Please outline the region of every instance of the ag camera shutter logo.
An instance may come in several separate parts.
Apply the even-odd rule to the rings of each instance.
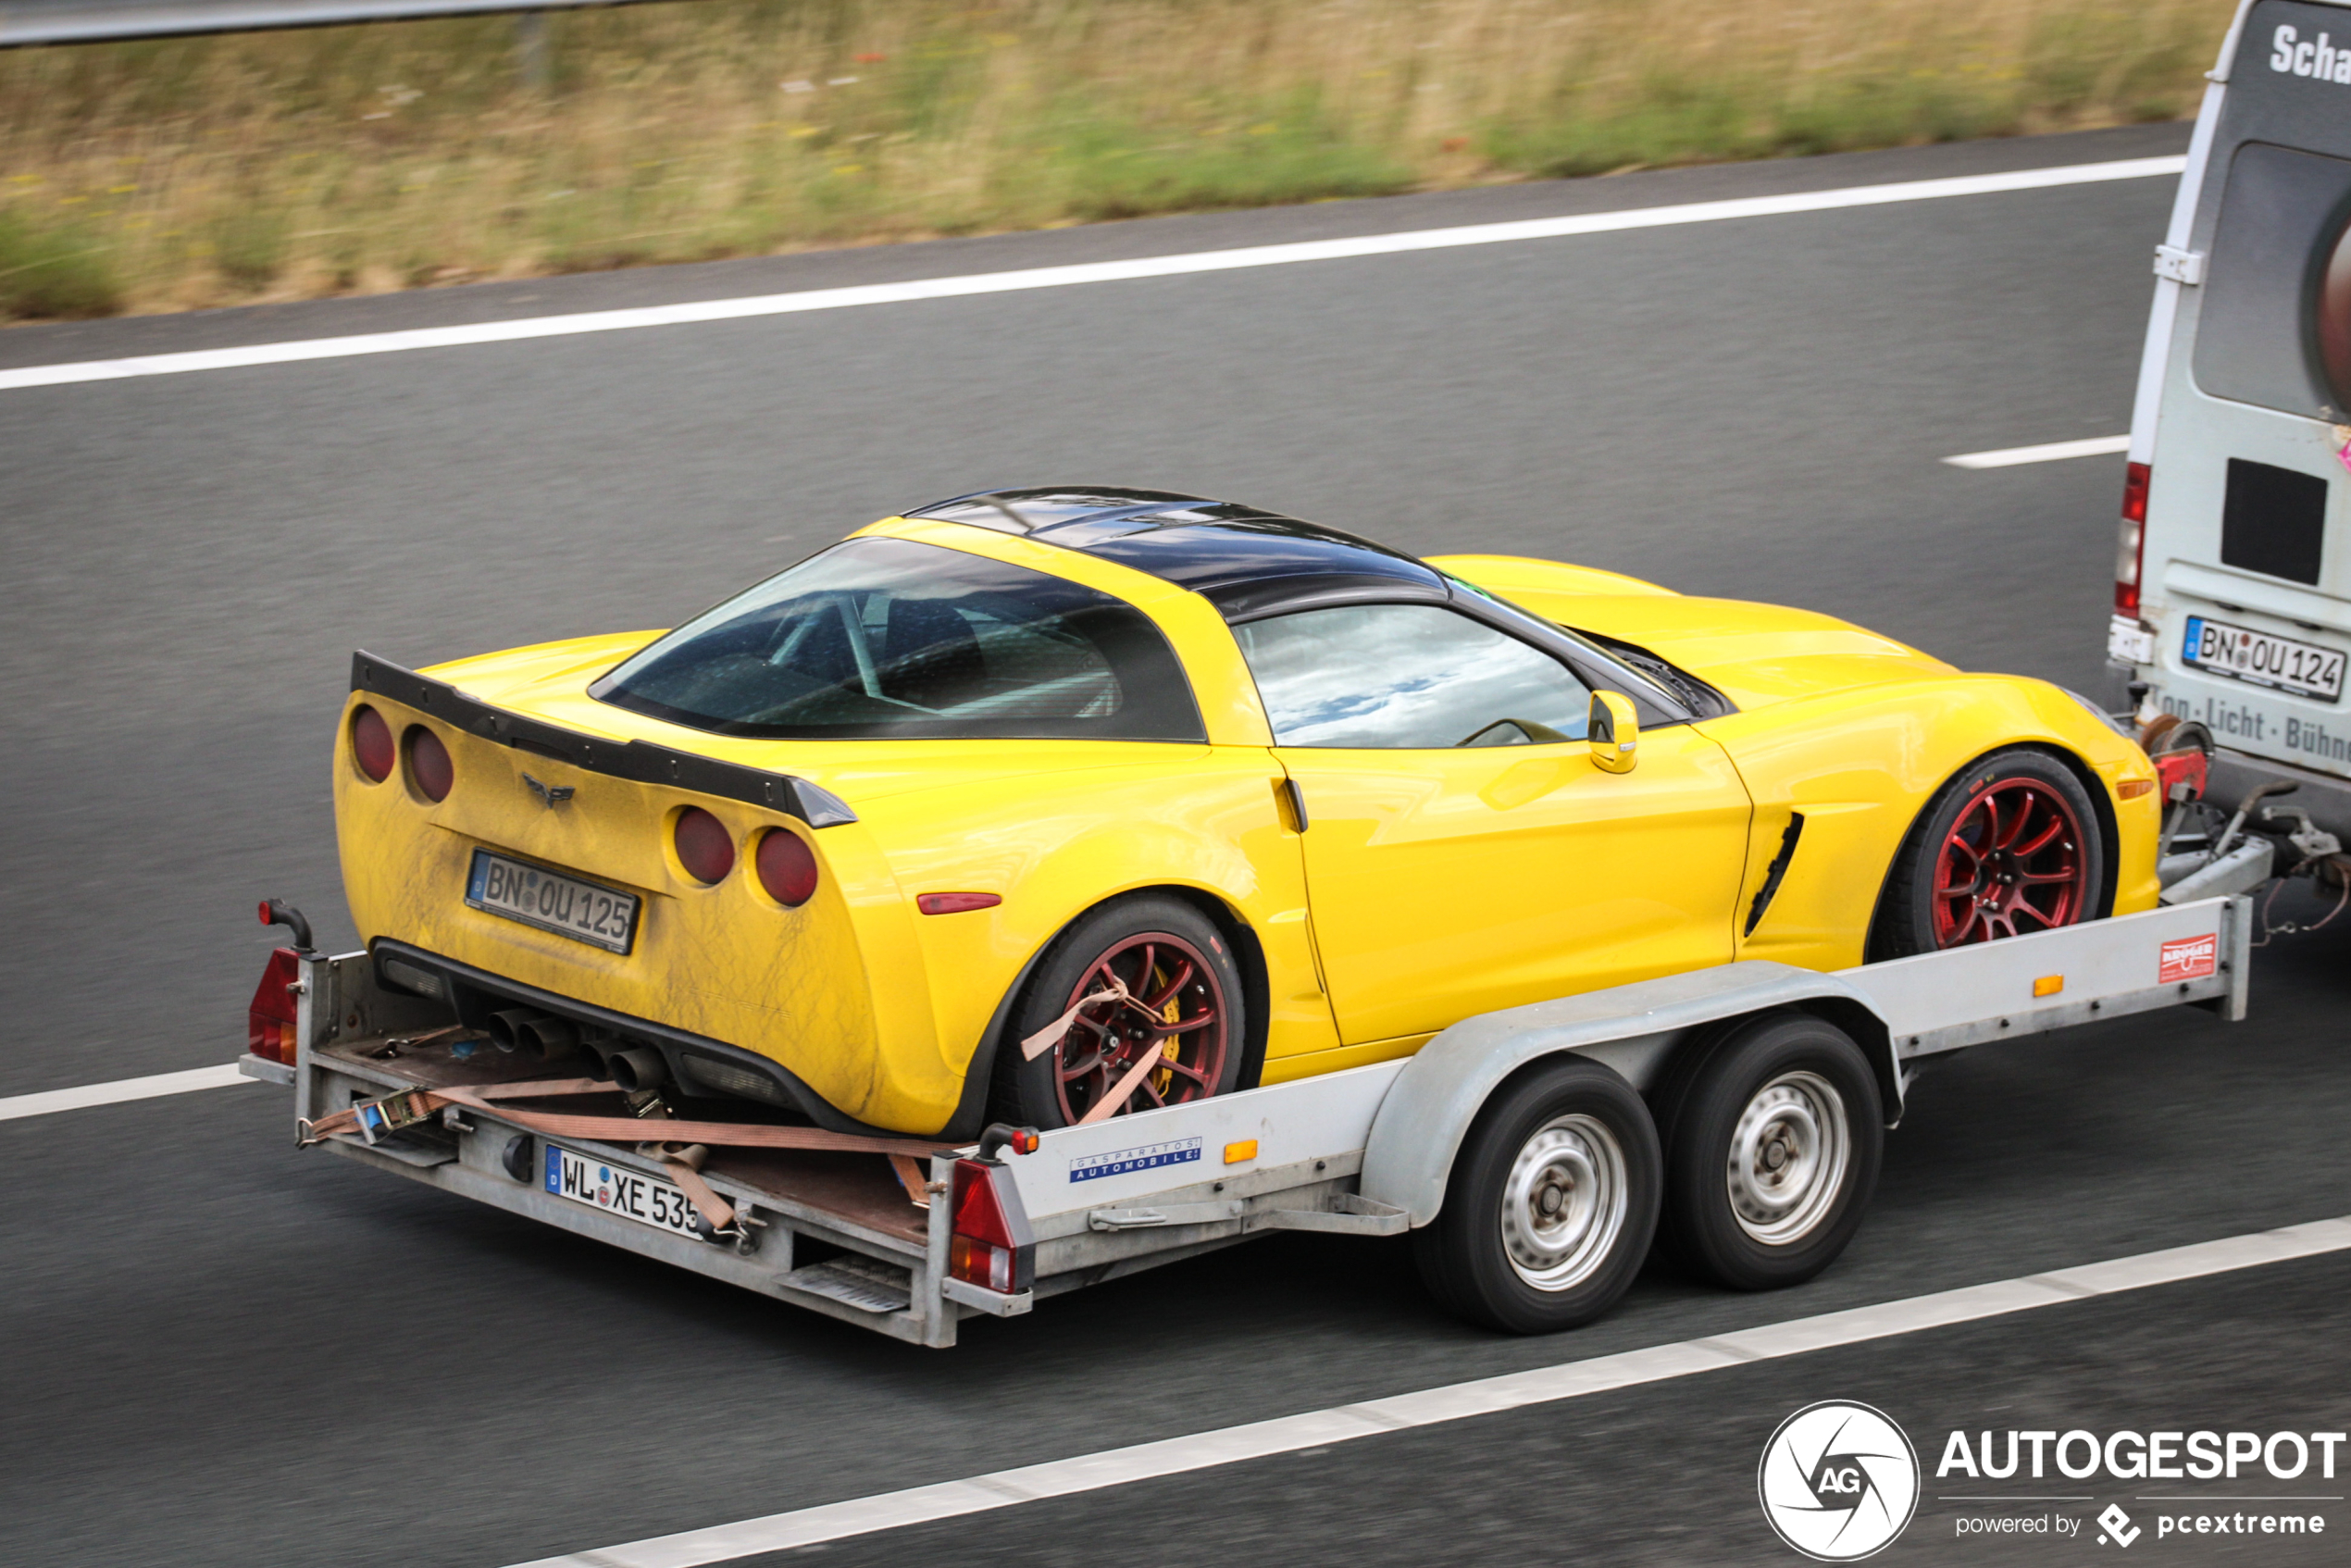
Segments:
[[[1920,1497],[1920,1462],[1907,1435],[1887,1415],[1867,1405],[1832,1400],[1806,1407],[1784,1420],[1766,1445],[1758,1473],[1759,1495],[1766,1519],[1786,1545],[1814,1561],[1841,1562],[1868,1558],[1898,1537],[1912,1517]]]

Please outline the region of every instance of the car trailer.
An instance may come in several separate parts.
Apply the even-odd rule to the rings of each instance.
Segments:
[[[446,1005],[380,984],[371,955],[315,953],[298,915],[269,904],[300,945],[276,950],[255,1005],[246,1074],[292,1087],[301,1134],[336,1154],[925,1347],[952,1346],[963,1318],[1026,1314],[1041,1300],[1279,1229],[1387,1237],[1419,1230],[1421,1269],[1437,1295],[1470,1317],[1520,1332],[1569,1327],[1607,1309],[1636,1275],[1662,1216],[1662,1239],[1722,1280],[1750,1288],[1792,1283],[1827,1266],[1860,1223],[1883,1140],[1922,1069],[1974,1045],[2188,1002],[2239,1021],[2246,1008],[2252,902],[2240,894],[1832,973],[1748,961],[1483,1014],[1449,1027],[1410,1057],[1040,1133],[997,1126],[972,1147],[769,1127],[770,1147],[676,1148],[708,1125],[680,1122],[667,1145],[612,1138],[613,1121],[504,1102],[516,1084],[617,1101],[613,1083],[548,1084],[546,1064],[470,1040]]]

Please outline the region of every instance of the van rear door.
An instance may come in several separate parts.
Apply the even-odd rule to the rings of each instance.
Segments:
[[[2325,790],[2327,780],[2351,777],[2351,5],[2257,0],[2241,12],[2193,142],[2182,200],[2158,259],[2158,289],[2133,433],[2133,485],[2145,485],[2135,585],[2128,561],[2120,565],[2113,654],[2150,685],[2149,706],[2209,725],[2221,749],[2220,794],[2256,779],[2285,776],[2314,785],[2301,803],[2351,832],[2351,790]]]

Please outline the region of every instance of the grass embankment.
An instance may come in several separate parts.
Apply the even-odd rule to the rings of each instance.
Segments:
[[[512,18],[484,18],[203,39],[0,52],[0,318],[158,310],[1077,222],[1187,209],[1294,202],[1665,164],[1872,147],[2173,118],[2192,111],[2231,1],[1825,0],[1785,7],[1740,0],[695,0],[546,18],[548,81],[524,82]]]

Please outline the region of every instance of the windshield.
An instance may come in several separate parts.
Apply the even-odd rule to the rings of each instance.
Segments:
[[[1204,728],[1183,669],[1160,630],[1142,612],[1107,594],[1044,573],[908,540],[855,539],[821,553],[725,603],[649,646],[590,689],[600,701],[714,733],[764,737],[1084,738],[1203,742]]]

